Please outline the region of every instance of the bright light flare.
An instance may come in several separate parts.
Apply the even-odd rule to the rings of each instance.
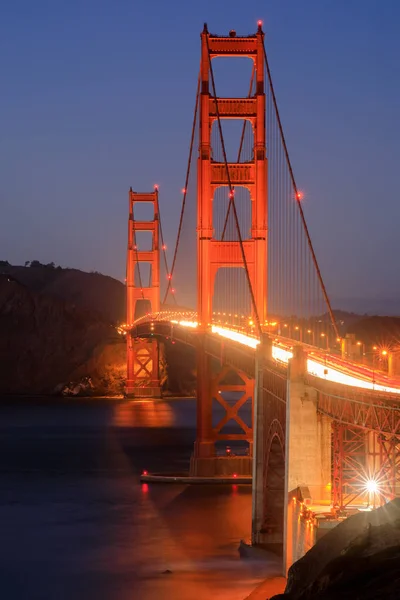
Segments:
[[[304,193],[302,191],[298,190],[296,193],[296,200],[301,201],[304,199]]]
[[[366,490],[370,493],[377,493],[379,489],[378,483],[376,480],[372,479],[371,479],[366,482]]]

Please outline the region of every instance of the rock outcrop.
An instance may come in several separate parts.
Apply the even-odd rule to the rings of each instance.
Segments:
[[[362,512],[351,516],[329,532],[301,559],[294,564],[289,571],[285,593],[273,597],[273,600],[358,600],[397,599],[400,595],[400,497],[373,512]]]

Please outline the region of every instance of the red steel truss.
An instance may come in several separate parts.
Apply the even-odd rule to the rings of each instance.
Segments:
[[[349,505],[363,503],[369,505],[381,504],[395,497],[400,491],[400,408],[397,398],[391,395],[385,395],[372,391],[366,392],[350,390],[346,393],[342,386],[340,394],[326,390],[318,390],[318,411],[332,418],[333,477],[332,486],[333,505],[341,510]]]

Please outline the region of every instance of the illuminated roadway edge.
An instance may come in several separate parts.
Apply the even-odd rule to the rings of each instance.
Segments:
[[[348,386],[388,393],[400,394],[400,382],[388,378],[380,372],[374,372],[364,367],[344,361],[333,355],[302,343],[313,357],[307,359],[307,371],[311,375],[324,380]],[[166,322],[186,328],[197,329],[196,312],[183,311],[178,313],[174,311],[163,311],[158,313],[147,315],[138,319],[134,323],[121,325],[118,330],[124,334],[129,330],[141,324],[156,322]],[[228,327],[212,324],[211,333],[250,348],[254,350],[260,342],[258,338]],[[274,341],[272,347],[272,355],[274,359],[282,364],[286,364],[293,355],[291,349],[295,341],[286,338],[274,336]]]

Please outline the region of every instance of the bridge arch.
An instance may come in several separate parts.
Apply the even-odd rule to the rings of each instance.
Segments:
[[[285,479],[285,436],[282,424],[278,418],[274,418],[270,424],[265,438],[264,467],[263,479],[264,483],[264,518],[263,533],[267,534],[267,545],[276,551],[283,552],[284,497]]]

